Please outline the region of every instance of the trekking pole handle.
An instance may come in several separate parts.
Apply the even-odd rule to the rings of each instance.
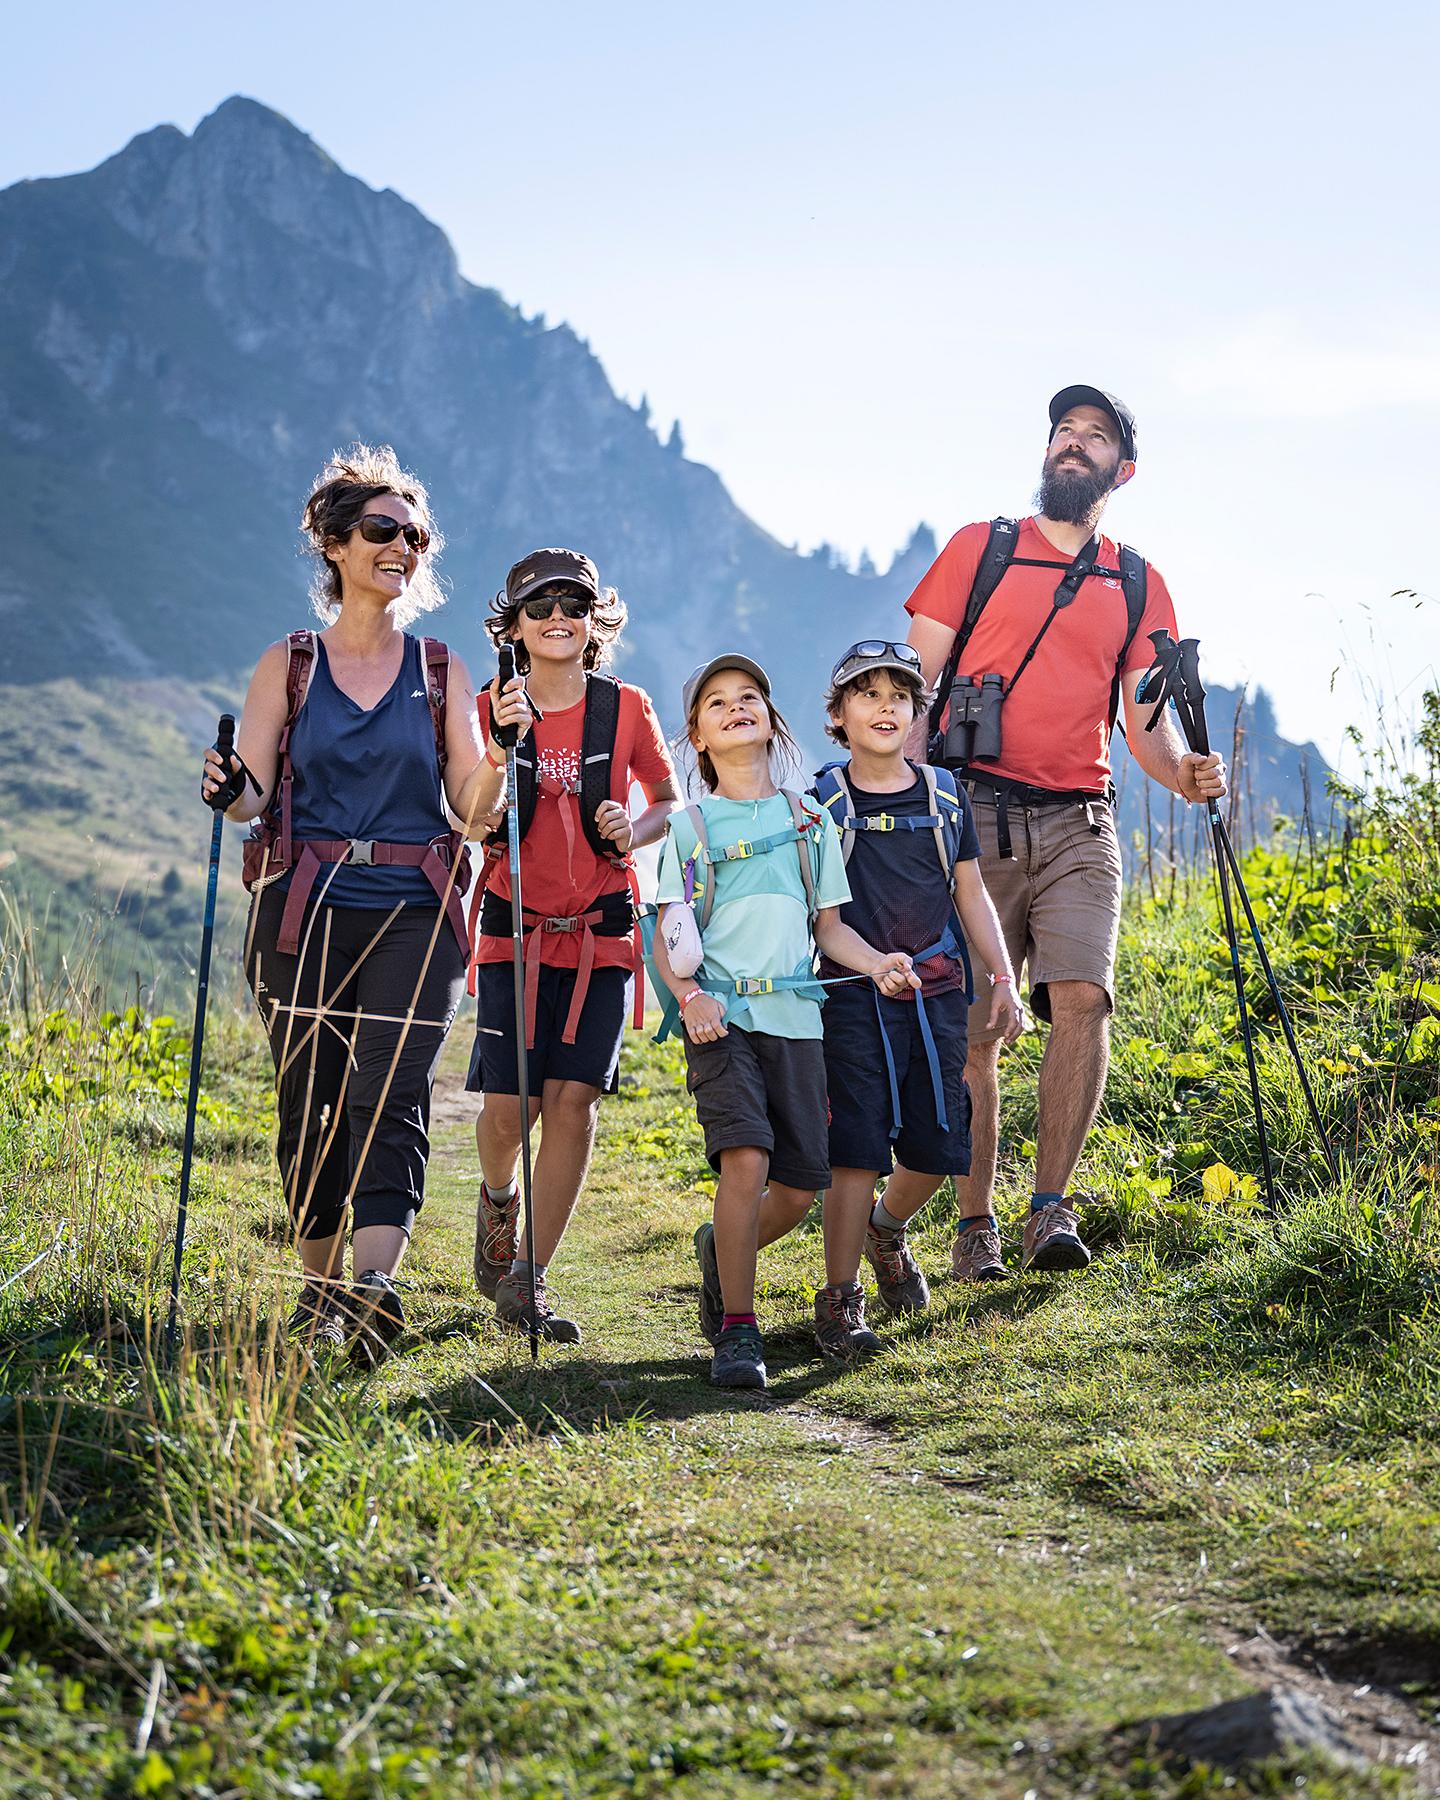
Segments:
[[[219,717],[215,747],[221,758],[228,774],[228,762],[234,750],[236,722],[234,716],[227,713]]]
[[[1192,748],[1205,756],[1211,752],[1204,705],[1206,693],[1200,678],[1198,657],[1199,639],[1191,637],[1181,640],[1177,648],[1179,679],[1193,728]]]

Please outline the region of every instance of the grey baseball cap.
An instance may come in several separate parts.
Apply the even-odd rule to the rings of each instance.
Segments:
[[[712,676],[726,669],[737,669],[751,676],[767,699],[771,692],[770,680],[764,669],[754,659],[739,653],[725,653],[717,656],[696,668],[685,681],[682,692],[682,710],[687,721],[696,697]]]
[[[1077,405],[1091,405],[1108,414],[1119,432],[1125,460],[1136,461],[1136,431],[1134,415],[1126,403],[1117,396],[1086,384],[1073,384],[1063,389],[1052,398],[1049,408],[1049,418],[1052,438],[1057,426],[1066,413]]]

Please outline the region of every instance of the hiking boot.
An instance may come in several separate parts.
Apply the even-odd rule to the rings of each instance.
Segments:
[[[482,1178],[476,1217],[476,1238],[474,1254],[474,1276],[477,1287],[488,1299],[495,1299],[498,1282],[508,1273],[517,1251],[520,1194],[518,1189],[508,1202],[494,1200]]]
[[[724,1306],[715,1247],[715,1237],[713,1223],[705,1222],[694,1233],[694,1249],[702,1273],[699,1298],[699,1323],[702,1334],[712,1346],[718,1343],[723,1324]]]
[[[575,1322],[557,1314],[549,1303],[544,1275],[523,1276],[507,1272],[497,1283],[495,1298],[497,1316],[503,1324],[529,1333],[533,1327],[537,1335],[546,1341],[563,1344],[579,1344],[582,1339],[581,1329]]]
[[[999,1280],[1005,1277],[1001,1240],[997,1229],[989,1226],[973,1226],[958,1233],[952,1251],[952,1273],[958,1281],[981,1282]]]
[[[396,1285],[390,1276],[378,1270],[368,1270],[361,1275],[344,1303],[353,1333],[350,1349],[351,1360],[360,1369],[374,1370],[387,1358],[391,1344],[405,1326],[404,1311]]]
[[[766,1385],[763,1339],[756,1324],[738,1323],[720,1332],[716,1338],[710,1378],[713,1385],[733,1389],[763,1389]]]
[[[1061,1204],[1052,1204],[1031,1215],[1024,1226],[1022,1268],[1045,1272],[1078,1270],[1087,1266],[1092,1259],[1078,1232],[1078,1220],[1075,1211]]]
[[[845,1293],[834,1287],[827,1286],[818,1291],[815,1298],[815,1339],[822,1353],[828,1357],[846,1362],[866,1360],[882,1350],[882,1340],[865,1325],[863,1292],[857,1286],[853,1292]]]
[[[866,1255],[876,1275],[880,1298],[892,1312],[912,1312],[928,1308],[930,1296],[927,1282],[914,1257],[903,1229],[896,1231],[880,1229],[870,1222],[867,1226],[865,1246]]]
[[[288,1334],[310,1349],[343,1350],[345,1339],[345,1307],[334,1284],[306,1278],[288,1324]]]

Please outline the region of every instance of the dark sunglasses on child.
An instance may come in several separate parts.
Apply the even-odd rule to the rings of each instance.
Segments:
[[[388,515],[374,514],[362,517],[355,527],[366,542],[378,545],[392,543],[397,536],[403,534],[406,545],[418,554],[423,554],[429,548],[430,536],[428,530],[414,524],[403,524]]]
[[[908,643],[896,643],[880,640],[863,640],[850,646],[833,667],[832,682],[841,680],[844,672],[850,665],[882,658],[895,661],[919,675],[922,671],[921,659],[918,652]]]
[[[571,591],[559,593],[548,592],[523,601],[523,611],[533,621],[542,621],[550,618],[557,602],[564,618],[574,621],[586,616],[592,611],[593,603],[591,596]]]

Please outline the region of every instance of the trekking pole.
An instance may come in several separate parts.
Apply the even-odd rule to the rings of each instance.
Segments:
[[[1262,1166],[1267,1208],[1273,1216],[1277,1210],[1272,1166],[1260,1092],[1257,1067],[1228,879],[1228,870],[1221,838],[1223,827],[1216,800],[1206,802],[1239,1018]],[[1146,728],[1153,729],[1168,699],[1175,698],[1182,729],[1190,750],[1209,755],[1208,727],[1203,712],[1204,690],[1198,686],[1197,640],[1189,639],[1177,645],[1167,630],[1150,633],[1155,650],[1157,668],[1161,673],[1158,702]],[[1195,687],[1187,691],[1183,671],[1187,666],[1195,670]],[[1149,700],[1153,692],[1148,674],[1137,693]]]
[[[198,1101],[218,877],[221,854],[224,810],[216,807],[212,828],[192,1045],[166,1337],[167,1360],[173,1359]],[[234,748],[235,719],[229,714],[220,716],[215,747],[227,775]]]
[[[505,750],[508,859],[510,876],[516,1046],[524,1231],[532,1268],[529,1338],[532,1363],[538,1362],[538,1320],[533,1273],[535,1253],[530,1138],[529,1093],[523,930],[522,882],[520,860],[520,829],[517,804],[516,750],[519,733],[517,726],[491,727]],[[516,675],[514,648],[507,643],[499,649],[499,685],[501,692]]]
[[[1218,804],[1212,801],[1209,806],[1212,825],[1229,866],[1250,932],[1301,1085],[1309,1116],[1318,1136],[1332,1180],[1338,1183],[1340,1177],[1334,1150],[1322,1118],[1299,1049],[1290,1016],[1273,969],[1241,871],[1239,860],[1225,822],[1219,817]],[[1178,647],[1178,676],[1192,714],[1197,718],[1201,732],[1205,733],[1204,689],[1199,676],[1197,639],[1186,639]]]

